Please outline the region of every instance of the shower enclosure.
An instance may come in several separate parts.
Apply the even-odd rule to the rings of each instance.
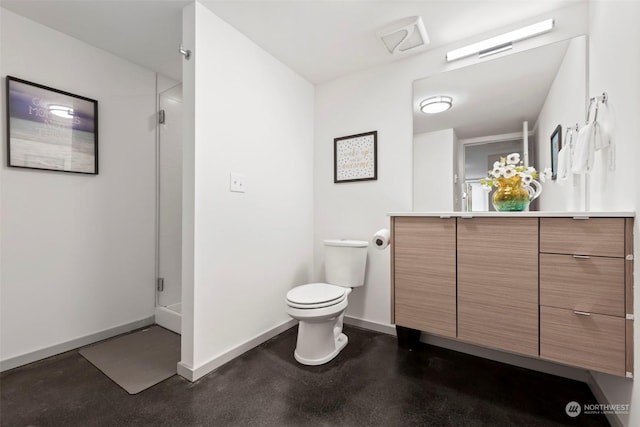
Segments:
[[[181,267],[182,203],[182,85],[177,85],[159,94],[159,130],[157,154],[158,158],[157,181],[157,213],[158,217],[157,244],[157,278],[155,319],[157,324],[178,333],[181,332]]]

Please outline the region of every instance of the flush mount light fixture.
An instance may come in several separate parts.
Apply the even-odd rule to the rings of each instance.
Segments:
[[[420,103],[420,109],[423,113],[428,114],[434,114],[446,111],[452,107],[452,98],[449,96],[434,96],[428,98],[424,100]]]
[[[554,26],[554,19],[549,19],[506,33],[457,49],[447,52],[446,59],[449,62],[476,54],[482,57],[505,51],[512,48],[512,43],[521,40],[535,36],[552,30]]]
[[[421,17],[419,16],[412,16],[398,21],[378,32],[377,34],[389,54],[395,55],[404,53],[429,44],[429,39]]]

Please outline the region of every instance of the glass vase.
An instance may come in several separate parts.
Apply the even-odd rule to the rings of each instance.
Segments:
[[[497,179],[498,187],[493,196],[493,205],[497,211],[522,211],[526,209],[531,201],[538,197],[541,191],[541,188],[538,182],[534,180],[530,181],[532,185],[523,185],[521,176],[517,175],[509,178],[502,177]]]

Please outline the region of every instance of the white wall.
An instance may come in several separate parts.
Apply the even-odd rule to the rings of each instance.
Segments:
[[[184,43],[193,53],[193,59],[184,66],[184,105],[192,104],[195,121],[195,134],[185,138],[185,168],[185,175],[193,171],[193,183],[185,178],[184,198],[187,203],[193,200],[192,234],[186,240],[193,239],[193,257],[189,259],[189,249],[183,252],[183,269],[192,266],[193,280],[183,273],[183,313],[186,318],[193,316],[193,324],[183,330],[183,344],[193,348],[183,350],[181,366],[199,375],[204,371],[215,368],[219,359],[253,338],[291,320],[285,311],[284,297],[289,289],[310,280],[312,274],[313,198],[313,86],[258,47],[198,2],[185,9],[186,31]],[[246,193],[229,192],[230,172],[245,175]],[[189,127],[189,119],[185,117],[185,127]]]
[[[595,164],[591,179],[591,210],[627,210],[640,211],[640,191],[637,186],[640,181],[640,170],[637,165],[640,160],[640,81],[640,50],[628,47],[640,42],[640,2],[622,2],[590,1],[590,24],[589,57],[590,61],[589,88],[590,97],[606,91],[610,96],[609,105],[615,115],[616,126],[612,136],[616,146],[616,169],[612,173],[603,166],[604,160],[601,152],[597,152]],[[626,426],[640,426],[640,384],[638,380],[640,365],[640,325],[635,321],[634,329],[635,381],[602,374],[595,374],[596,380],[610,403],[631,404],[631,414],[619,416]],[[640,312],[640,266],[638,253],[640,246],[640,220],[636,217],[634,232],[635,260],[635,292],[634,311],[637,317]]]
[[[454,210],[454,193],[453,178],[456,171],[458,143],[453,129],[445,129],[438,131],[416,134],[413,140],[413,210],[425,212],[446,212]],[[451,159],[451,161],[443,161],[443,159]],[[451,191],[446,190],[450,187]]]
[[[0,356],[3,361],[152,316],[154,304],[155,186],[155,74],[112,55],[1,8],[1,76],[10,75],[99,100],[99,175],[95,176],[8,168],[3,147],[0,174],[2,183],[1,204],[1,334]]]
[[[540,171],[551,166],[551,160],[550,137],[558,124],[562,125],[562,145],[569,143],[565,139],[567,125],[574,127],[578,122],[581,127],[585,122],[585,104],[587,97],[587,71],[588,67],[587,52],[588,45],[586,37],[579,37],[571,41],[552,84],[536,124],[537,130],[537,138],[535,151],[536,155],[534,166]],[[584,209],[584,182],[582,176],[570,174],[566,181],[556,180],[547,180],[543,185],[543,191],[539,199],[539,210],[572,211]],[[577,136],[574,132],[574,143]]]
[[[194,274],[195,206],[195,110],[196,104],[195,99],[196,93],[195,68],[197,57],[192,56],[190,60],[183,60],[182,64],[183,88],[183,110],[182,131],[183,135],[182,154],[182,255],[181,277],[182,308],[181,339],[181,364],[193,370],[194,358],[194,307],[195,303]],[[182,44],[193,51],[196,39],[195,28],[196,16],[196,4],[192,3],[183,9],[183,35]]]
[[[348,237],[368,240],[377,229],[389,225],[388,212],[412,210],[412,81],[446,70],[479,62],[473,57],[447,64],[444,59],[446,51],[523,25],[540,21],[540,16],[527,21],[519,23],[448,46],[433,49],[425,53],[342,77],[316,87],[316,110],[314,167],[315,223],[315,267],[317,276],[322,278],[323,256],[321,239],[332,237]],[[378,130],[378,153],[379,177],[377,181],[333,184],[333,138],[370,131]],[[389,251],[379,251],[371,248],[369,252],[366,283],[350,295],[347,314],[366,321],[388,324],[390,319],[390,294]],[[552,32],[517,44],[514,48],[516,52],[583,34],[587,32],[587,9],[584,3],[560,10],[552,14],[557,24]]]

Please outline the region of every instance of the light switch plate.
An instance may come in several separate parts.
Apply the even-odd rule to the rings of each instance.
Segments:
[[[235,173],[231,173],[230,176],[230,191],[233,192],[239,192],[244,193],[245,191],[245,178],[243,174]]]

